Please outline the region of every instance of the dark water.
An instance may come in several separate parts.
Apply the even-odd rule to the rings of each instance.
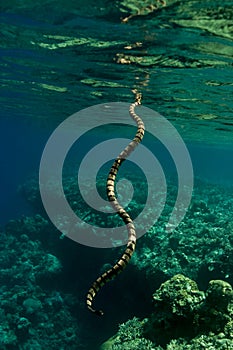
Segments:
[[[131,90],[136,89],[143,94],[143,104],[166,117],[178,131],[189,149],[195,177],[211,183],[229,187],[233,186],[233,67],[233,31],[232,22],[233,18],[232,1],[223,0],[185,1],[167,0],[167,5],[154,11],[149,10],[147,1],[76,1],[12,1],[1,2],[0,55],[1,87],[0,85],[1,173],[0,225],[4,226],[10,220],[37,213],[37,209],[24,198],[17,188],[32,178],[37,180],[41,155],[48,138],[57,126],[73,113],[97,104],[113,102],[132,102],[134,98]],[[114,311],[114,301],[110,309],[114,316],[108,316],[107,321],[95,322],[89,316],[83,316],[83,324],[80,329],[87,328],[87,332],[81,331],[79,336],[85,349],[91,348],[116,332],[117,324],[132,315],[140,296],[137,295],[135,300],[125,313]],[[82,298],[85,289],[99,272],[100,267],[89,273],[84,264],[79,262],[86,274],[79,279]],[[118,299],[107,290],[107,299]],[[114,137],[127,137],[126,132],[122,133]],[[161,151],[161,157],[166,165],[166,158]],[[84,254],[79,247],[80,261]],[[143,316],[143,306],[138,310]],[[121,20],[129,16],[128,22]],[[75,294],[78,289],[76,284],[74,288]],[[81,315],[86,315],[82,309]],[[120,287],[124,286],[121,280]],[[64,349],[70,348],[64,345]]]

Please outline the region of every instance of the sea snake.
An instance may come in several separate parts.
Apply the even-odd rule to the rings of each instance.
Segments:
[[[108,199],[112,206],[116,211],[118,215],[122,218],[127,227],[128,235],[128,240],[126,248],[124,252],[120,258],[113,267],[108,270],[95,280],[88,291],[86,298],[86,305],[89,310],[97,315],[101,316],[104,314],[102,310],[98,310],[94,309],[92,305],[94,299],[96,295],[103,286],[108,282],[116,277],[120,273],[121,273],[128,264],[134,252],[136,244],[136,233],[134,224],[128,213],[124,209],[117,200],[114,189],[116,176],[120,167],[123,162],[143,139],[145,129],[144,124],[140,117],[135,113],[135,107],[141,104],[141,94],[136,91],[132,91],[136,94],[135,102],[130,105],[129,109],[129,113],[132,118],[137,124],[137,132],[134,138],[127,146],[119,155],[115,160],[109,172],[107,180],[107,193]]]

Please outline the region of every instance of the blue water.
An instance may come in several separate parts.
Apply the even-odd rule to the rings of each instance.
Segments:
[[[104,0],[92,1],[41,1],[37,3],[15,0],[0,4],[0,70],[1,74],[0,95],[1,164],[0,185],[0,226],[9,236],[16,237],[14,259],[10,253],[4,252],[14,266],[22,253],[19,248],[19,236],[26,232],[34,247],[37,240],[43,242],[42,256],[48,252],[57,256],[62,260],[64,268],[59,278],[53,284],[47,281],[42,288],[57,306],[48,310],[48,315],[55,314],[59,307],[69,308],[69,327],[75,319],[80,327],[78,334],[80,348],[66,343],[67,337],[61,334],[61,343],[50,343],[40,343],[41,349],[45,347],[71,349],[98,349],[97,345],[115,333],[119,324],[135,314],[144,318],[151,309],[150,301],[154,286],[133,267],[129,266],[130,279],[119,276],[113,287],[106,286],[106,290],[101,291],[98,301],[99,305],[106,303],[107,318],[98,321],[86,312],[84,305],[86,290],[106,264],[112,264],[119,256],[120,250],[103,251],[79,245],[74,242],[64,243],[57,238],[61,235],[50,223],[47,230],[38,225],[36,231],[38,235],[34,236],[26,218],[38,214],[50,222],[43,210],[39,210],[40,197],[36,186],[31,190],[37,190],[35,200],[30,200],[20,188],[25,185],[30,195],[30,180],[38,184],[39,169],[42,153],[48,139],[58,125],[74,113],[94,105],[115,102],[133,103],[132,88],[143,94],[143,105],[163,115],[178,131],[189,150],[194,172],[194,189],[199,180],[208,184],[205,194],[207,198],[209,186],[217,184],[230,191],[233,185],[233,106],[232,99],[233,85],[232,81],[233,73],[232,0],[186,1],[167,0],[167,5],[154,12],[145,9],[143,1],[119,1],[111,3]],[[77,165],[90,147],[112,137],[123,137],[132,138],[132,130],[121,127],[99,130],[74,148],[67,166],[67,172],[71,176],[76,176]],[[168,151],[156,140],[147,135],[143,144],[148,145],[161,164],[167,179],[176,178],[176,168]],[[10,282],[2,277],[1,282],[6,293],[4,299],[9,300],[19,293],[16,287],[21,282]],[[43,296],[36,289],[38,281],[31,281],[25,269],[25,279],[31,282],[25,288],[47,305]],[[28,335],[21,338],[17,335],[18,339],[12,348],[17,349],[20,344],[30,340]],[[32,319],[33,331],[38,329],[41,319]],[[95,116],[87,114],[85,124],[87,128]],[[18,220],[14,230],[8,224],[9,220]],[[19,304],[16,312],[19,317],[25,316]],[[134,284],[142,286],[144,282],[148,293],[142,288],[134,288]],[[16,326],[13,321],[9,326],[15,333]],[[128,22],[123,23],[122,19],[132,15]],[[56,328],[62,332],[59,324],[51,332],[56,333]],[[145,306],[140,304],[141,297],[145,299]],[[74,299],[75,310],[70,311]],[[44,238],[48,233],[48,243]]]
[[[4,132],[1,139],[1,147],[2,151],[1,158],[2,169],[1,176],[1,193],[0,210],[1,214],[0,223],[2,225],[6,224],[9,220],[19,218],[23,215],[29,215],[36,212],[19,191],[21,185],[33,178],[38,179],[39,167],[42,154],[47,141],[52,131],[48,128],[46,128],[16,119],[11,120],[4,118],[0,120],[1,128]],[[232,186],[233,172],[233,165],[232,158],[233,150],[229,146],[215,145],[202,145],[186,142],[191,158],[195,177],[203,179],[215,184],[220,184],[227,187]],[[104,141],[106,137],[100,136],[93,139],[93,135],[90,141],[84,139],[84,143],[81,149],[78,147],[73,151],[72,164],[74,168],[72,176],[76,175],[77,166],[85,155],[85,152],[90,149],[90,144],[94,145]],[[172,161],[163,146],[156,143],[152,149],[153,153],[162,164],[164,170],[167,176],[174,174],[175,170],[174,165]]]
[[[4,131],[1,138],[1,162],[2,166],[1,175],[1,192],[2,194],[0,204],[1,219],[0,221],[1,225],[6,224],[11,219],[19,218],[23,215],[28,215],[34,213],[33,209],[26,200],[19,192],[19,186],[32,177],[38,177],[39,165],[42,152],[47,139],[49,135],[48,131],[41,129],[40,130],[31,124],[16,119],[12,120],[3,118],[0,121],[0,128]]]

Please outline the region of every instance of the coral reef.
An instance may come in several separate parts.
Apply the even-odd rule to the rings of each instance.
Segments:
[[[151,341],[143,337],[143,326],[146,321],[141,321],[136,317],[132,318],[134,319],[129,320],[125,323],[121,324],[119,327],[118,333],[107,341],[101,346],[100,350],[133,350],[131,349],[140,350],[154,350],[153,344]]]
[[[233,349],[233,291],[230,284],[221,280],[214,280],[210,281],[206,292],[200,291],[195,281],[179,274],[162,284],[158,290],[153,294],[154,310],[150,317],[141,321],[136,317],[119,326],[118,333],[102,345],[100,350],[114,350],[137,349],[160,350],[164,349],[169,350],[183,350],[188,349],[192,350],[207,349]]]
[[[80,325],[78,325],[76,316],[73,315],[73,308],[77,307],[77,301],[69,294],[64,292],[58,286],[58,281],[63,279],[62,274],[63,267],[59,258],[50,252],[45,250],[41,241],[39,241],[39,237],[43,235],[48,224],[41,216],[38,215],[32,218],[25,217],[20,220],[10,221],[5,230],[0,233],[1,267],[0,272],[1,288],[0,311],[0,349],[43,349],[50,348],[55,350],[64,348],[77,349],[77,343],[82,349],[79,339]]]
[[[168,204],[163,213],[161,219],[158,224],[152,227],[145,238],[138,241],[137,249],[132,260],[136,268],[145,272],[156,289],[158,281],[160,282],[178,273],[182,273],[196,280],[202,287],[206,287],[206,280],[219,278],[228,280],[232,285],[233,281],[231,272],[233,267],[233,250],[232,246],[233,240],[233,209],[232,188],[226,189],[200,181],[196,180],[196,187],[190,207],[187,211],[186,216],[177,228],[170,235],[165,231],[163,225],[172,204],[172,198],[168,198]]]
[[[201,286],[208,279],[225,279],[232,284],[231,272],[233,267],[233,205],[232,188],[226,188],[196,179],[196,185],[190,208],[188,209],[185,217],[178,227],[170,234],[166,233],[165,226],[173,207],[176,190],[176,185],[173,181],[168,179],[169,194],[165,207],[159,220],[137,244],[137,248],[132,259],[135,268],[145,273],[153,288],[157,288],[161,282],[178,273],[182,273],[196,280]],[[90,209],[88,205],[84,203],[77,189],[75,177],[69,176],[64,182],[64,191],[71,206],[78,216],[86,221],[97,225],[111,228],[122,224],[117,215],[106,215]],[[145,195],[141,188],[146,188],[146,183],[136,175],[132,174],[130,177],[135,188],[136,196],[131,202],[127,209],[131,217],[134,218],[141,213],[145,203]],[[38,209],[41,203],[37,181],[31,181],[21,187],[21,193]],[[40,226],[40,239],[48,239],[48,233],[51,229],[41,208],[40,214],[35,217],[34,225]],[[97,182],[97,187],[101,193],[105,194],[105,178],[100,178]],[[92,197],[93,185],[86,183],[86,191]],[[153,196],[157,208],[160,195],[157,191]],[[28,233],[27,223],[24,219],[25,229]],[[146,215],[142,222],[148,221]]]
[[[230,284],[221,280],[214,280],[210,281],[206,292],[200,291],[196,283],[192,280],[184,276],[179,274],[162,284],[158,290],[153,294],[154,310],[145,327],[145,332],[149,338],[163,345],[167,343],[169,339],[180,338],[178,337],[192,338],[199,335],[207,334],[210,332],[217,334],[224,331],[225,326],[231,321],[233,314],[233,291]]]
[[[172,181],[168,181],[169,193],[165,207],[159,220],[144,237],[138,240],[137,248],[130,267],[132,274],[122,274],[122,285],[127,286],[124,290],[111,291],[112,301],[116,292],[115,304],[122,292],[122,303],[128,304],[122,308],[127,321],[126,309],[131,303],[131,310],[143,309],[139,304],[139,295],[148,298],[143,306],[145,318],[145,304],[147,309],[148,320],[137,321],[141,336],[132,339],[115,336],[104,345],[106,349],[121,349],[121,342],[127,348],[144,348],[160,350],[183,349],[231,349],[232,345],[233,324],[232,319],[231,287],[228,283],[233,283],[231,272],[233,267],[233,224],[233,211],[232,188],[226,189],[220,186],[207,183],[196,179],[196,186],[191,205],[183,221],[176,230],[168,234],[164,228],[174,203],[176,188]],[[64,295],[53,285],[57,278],[67,280],[63,270],[59,268],[70,259],[79,261],[77,251],[71,241],[69,248],[69,259],[64,254],[64,245],[66,241],[59,239],[59,234],[46,219],[40,207],[39,193],[36,182],[31,182],[22,186],[21,191],[37,209],[38,214],[33,217],[10,222],[6,227],[5,232],[17,253],[12,252],[9,244],[7,256],[2,257],[2,266],[11,265],[16,256],[23,256],[23,263],[20,268],[25,270],[26,277],[34,283],[52,287],[51,295],[47,293],[46,300],[47,306],[56,309],[64,306],[60,299],[65,299]],[[118,222],[115,217],[110,215],[104,216],[90,210],[78,195],[75,178],[69,177],[64,183],[64,189],[70,204],[79,216],[100,225],[116,226]],[[105,250],[99,255],[95,254],[95,261],[102,273],[105,265],[110,263],[119,255],[115,250]],[[133,198],[129,208],[130,215],[137,216],[146,201],[136,193],[137,199]],[[25,333],[34,326],[24,308],[24,314],[19,317],[18,323]],[[95,275],[98,270],[92,271],[88,261],[93,261],[93,254],[90,259],[85,259],[85,266],[81,265],[82,272],[89,271]],[[8,279],[15,281],[16,273],[11,278],[11,272],[6,274],[1,270],[3,284],[8,285]],[[153,290],[157,290],[153,298],[155,312],[151,313],[148,301]],[[51,255],[55,257],[50,260],[55,264],[51,271],[43,268]],[[43,299],[40,294],[26,295],[22,302],[28,298],[39,299],[43,306]],[[134,299],[130,287],[136,275],[138,276],[137,288],[134,288]],[[145,185],[136,174],[133,180],[140,189]],[[97,184],[101,194],[104,192],[105,182],[101,178]],[[33,273],[27,277],[27,272],[32,264],[31,259],[34,263]],[[86,191],[91,195],[93,186],[87,182]],[[21,249],[30,245],[30,251],[25,256]],[[130,323],[126,322],[121,329],[125,332]],[[16,236],[21,243],[15,246]],[[146,293],[145,284],[141,283],[143,277],[146,284]],[[33,196],[29,194],[31,185]],[[114,315],[117,308],[114,304]],[[189,277],[181,277],[181,273]],[[111,316],[116,323],[117,318]],[[53,297],[56,301],[50,302]],[[78,300],[77,293],[74,298]],[[19,321],[23,317],[27,319]]]

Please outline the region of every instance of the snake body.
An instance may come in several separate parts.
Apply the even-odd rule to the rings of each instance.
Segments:
[[[123,161],[124,161],[143,139],[145,129],[144,124],[140,117],[135,113],[135,107],[141,104],[141,95],[138,93],[136,93],[136,98],[135,102],[130,105],[129,109],[129,113],[132,118],[137,124],[137,133],[133,139],[119,155],[115,160],[109,172],[107,180],[107,193],[108,199],[112,206],[125,223],[127,227],[128,235],[128,240],[126,248],[124,252],[120,258],[113,267],[108,270],[95,280],[88,291],[86,298],[86,305],[89,310],[97,315],[102,316],[104,311],[94,309],[92,305],[94,299],[96,295],[103,286],[108,282],[114,279],[117,275],[123,271],[128,264],[135,250],[136,242],[136,232],[134,224],[128,213],[124,209],[119,203],[116,198],[114,186],[115,186],[115,180],[119,169]]]

